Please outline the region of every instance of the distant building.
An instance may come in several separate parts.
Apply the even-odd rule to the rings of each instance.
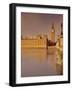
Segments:
[[[56,47],[62,51],[63,49],[63,26],[61,22],[61,32],[59,36],[58,34],[58,39],[56,43]]]

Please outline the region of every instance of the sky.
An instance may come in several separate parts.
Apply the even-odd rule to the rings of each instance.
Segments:
[[[50,35],[52,24],[54,24],[55,30],[55,35],[56,35],[55,39],[57,39],[57,36],[60,35],[61,27],[61,23],[63,23],[63,15],[61,14],[51,14],[37,13],[27,13],[21,12],[21,33],[23,37],[28,36],[35,36],[39,34],[43,34],[41,35],[46,34],[47,34],[49,39],[50,39]]]

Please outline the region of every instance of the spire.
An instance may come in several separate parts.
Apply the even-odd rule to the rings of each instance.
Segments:
[[[63,23],[61,23],[61,35],[63,35]]]
[[[51,28],[54,29],[54,23],[53,23]]]
[[[53,33],[54,32],[55,32],[54,22],[51,27]]]

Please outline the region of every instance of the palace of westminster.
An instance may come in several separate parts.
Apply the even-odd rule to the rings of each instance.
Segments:
[[[38,35],[34,37],[23,37],[25,38],[21,37],[21,47],[28,48],[48,48],[50,46],[55,46],[63,48],[63,25],[61,22],[60,31],[60,36],[59,34],[56,42],[55,40],[55,36],[56,36],[55,32],[55,28],[53,23],[51,27],[51,32],[49,33],[50,35],[50,40],[49,40],[47,35]]]

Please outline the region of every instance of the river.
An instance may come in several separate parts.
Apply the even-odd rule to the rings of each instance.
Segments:
[[[49,47],[48,49],[44,48],[40,49],[42,48],[21,48],[21,77],[27,77],[42,76],[50,76],[59,75],[63,75],[63,56],[61,51],[60,53],[60,51],[55,48],[57,47]]]

